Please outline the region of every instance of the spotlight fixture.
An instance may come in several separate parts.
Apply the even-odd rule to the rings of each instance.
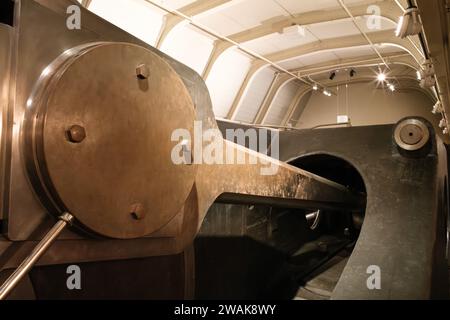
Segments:
[[[323,94],[329,97],[332,95],[328,90],[324,89],[323,92]]]
[[[442,104],[439,100],[433,107],[432,113],[435,114],[441,113],[443,111]]]
[[[329,79],[332,80],[335,78],[336,74],[336,72],[334,71],[332,72],[331,73]]]
[[[314,84],[312,88],[315,92],[316,91],[319,89],[317,84]]]
[[[410,36],[419,34],[422,28],[422,25],[420,21],[418,8],[415,6],[410,6],[405,12],[399,19],[397,27],[395,34],[397,37],[404,38]]]
[[[356,75],[356,71],[353,69],[351,69],[350,72],[350,77],[354,77]]]
[[[416,73],[417,77],[417,80],[420,81],[422,80],[422,75],[421,71],[418,70]]]
[[[431,87],[435,85],[436,81],[434,75],[435,77],[435,72],[434,67],[431,61],[429,60],[424,60],[426,61],[422,64],[422,68],[417,73],[418,80],[420,81],[420,86],[424,88]]]
[[[420,86],[423,88],[428,88],[432,87],[436,84],[436,80],[435,80],[434,76],[428,76],[420,81]]]
[[[384,82],[386,79],[386,75],[382,72],[380,71],[377,76],[377,80],[380,82]]]

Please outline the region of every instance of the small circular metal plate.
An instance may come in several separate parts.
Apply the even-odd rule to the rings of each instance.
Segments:
[[[399,123],[396,128],[394,134],[395,140],[398,146],[405,150],[409,151],[413,151],[418,150],[422,148],[426,145],[430,138],[430,133],[428,127],[421,121],[417,119],[406,119]]]
[[[135,45],[122,43],[110,43],[93,47],[75,58],[61,71],[55,74],[48,96],[38,118],[45,119],[41,125],[36,125],[35,140],[36,148],[41,154],[37,158],[43,171],[38,173],[54,194],[84,227],[103,236],[122,239],[142,237],[159,229],[169,222],[182,208],[195,181],[196,165],[175,165],[170,156],[176,143],[171,140],[172,133],[178,129],[188,130],[192,136],[195,117],[193,102],[179,75],[161,58],[147,49]],[[148,78],[137,77],[136,68],[143,65],[149,69]]]

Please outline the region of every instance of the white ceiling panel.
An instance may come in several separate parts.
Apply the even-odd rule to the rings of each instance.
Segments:
[[[293,59],[279,63],[279,65],[286,69],[291,70],[289,69],[294,69],[299,68],[305,66],[302,62],[301,58],[295,58],[297,59]]]
[[[396,22],[390,20],[386,18],[382,17],[361,16],[359,17],[355,17],[355,20],[357,24],[363,31],[367,33],[388,30],[395,30],[397,26]]]
[[[154,45],[160,30],[165,12],[142,0],[93,0],[89,6],[89,10],[129,33],[152,45]]]
[[[260,54],[265,55],[284,50],[316,41],[317,39],[304,27],[303,32],[297,33],[274,33],[254,40],[243,43],[243,47],[247,48],[256,52]]]
[[[152,0],[155,1],[155,2],[172,9],[178,9],[190,4],[196,1],[197,0]]]
[[[333,38],[353,35],[360,34],[360,32],[356,26],[355,26],[350,18],[344,19],[315,24],[309,25],[308,28],[313,35],[322,40]]]
[[[224,35],[229,35],[243,31],[260,25],[262,21],[278,16],[287,16],[288,14],[285,10],[272,0],[242,0],[240,1],[236,1],[229,5],[225,6],[215,14],[201,15],[195,18],[195,21],[200,23]]]
[[[210,38],[198,32],[188,24],[181,24],[174,29],[163,43],[161,47],[162,51],[175,59],[185,64],[196,71],[197,73],[201,74],[205,67],[213,47],[213,44]]]
[[[361,56],[365,56],[376,55],[376,53],[370,45],[366,45],[368,46],[358,46],[333,50],[334,53],[338,58],[343,59],[347,59],[356,58]]]
[[[157,0],[159,3],[170,8],[177,9],[183,8],[184,7],[196,1],[197,0]]]
[[[332,9],[333,8],[341,8],[336,0],[273,0],[280,4],[292,13],[300,13],[312,11]],[[364,1],[358,0],[346,0],[344,3],[347,5],[354,5],[360,3],[364,3]]]
[[[309,54],[302,56],[297,59],[299,61],[304,65],[308,66],[309,65],[321,63],[332,60],[338,59],[338,57],[331,51],[324,51],[320,52]]]
[[[279,63],[284,68],[290,70],[308,66],[308,65],[326,62],[335,60],[340,59],[350,59],[367,56],[376,55],[375,51],[374,51],[370,45],[365,45],[339,49],[330,51],[323,51],[312,53],[298,57],[294,59],[289,60]],[[389,45],[385,45],[381,46],[376,46],[381,54],[401,53],[401,49],[395,46]]]

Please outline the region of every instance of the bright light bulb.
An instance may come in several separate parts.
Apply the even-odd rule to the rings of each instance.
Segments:
[[[313,90],[317,91],[318,89],[318,88],[317,84],[314,84],[312,88],[313,88]]]
[[[380,72],[377,76],[378,81],[380,82],[384,82],[386,79],[386,75],[384,73]]]

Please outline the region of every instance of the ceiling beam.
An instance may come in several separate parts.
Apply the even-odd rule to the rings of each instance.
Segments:
[[[410,75],[398,74],[393,76],[389,78],[395,79],[396,82],[400,83],[408,83],[408,86],[402,87],[404,86],[397,87],[397,90],[401,91],[401,90],[406,88],[410,89],[414,86],[414,89],[419,91],[425,94],[431,101],[436,102],[436,97],[432,94],[431,90],[426,90],[428,89],[421,88],[415,76],[416,75]],[[367,74],[369,75],[362,76],[354,79],[338,81],[328,81],[323,84],[328,87],[332,87],[341,86],[347,84],[351,84],[372,82],[376,81],[372,74]],[[430,112],[431,110],[432,104],[430,107]]]
[[[296,112],[296,110],[299,104],[303,98],[307,93],[311,91],[311,88],[307,86],[301,85],[301,86],[298,91],[290,105],[285,115],[281,124],[283,126],[287,126]]]
[[[379,59],[377,55],[368,55],[355,58],[330,60],[320,63],[292,69],[290,69],[291,72],[296,73],[300,76],[304,76],[322,72],[326,72],[338,69],[356,67],[358,67],[370,64],[379,64]],[[417,63],[411,55],[402,51],[391,53],[384,55],[386,61],[390,64],[403,64],[408,66],[414,69],[418,69]]]
[[[314,24],[350,18],[347,14],[340,6],[336,6],[335,8],[294,14],[294,17],[276,17],[269,20],[265,21],[259,26],[236,33],[227,37],[239,43],[242,43],[250,41],[275,33],[281,33],[283,29],[292,25],[297,24],[301,26],[306,26]],[[398,18],[402,13],[399,7],[392,1],[384,1],[375,3],[380,7],[381,16],[395,23]],[[374,1],[366,1],[367,3],[349,6],[349,8],[354,16],[363,16],[372,14],[368,10],[368,6],[374,3]]]
[[[423,108],[429,107],[430,115],[431,113],[432,107],[435,101],[436,101],[433,95],[428,91],[420,87],[417,83],[417,79],[413,76],[408,76],[403,75],[397,76],[397,80],[401,85],[397,87],[396,92],[401,92],[414,90],[426,95],[430,100],[430,105]],[[366,83],[373,82],[373,76],[369,76],[350,80],[351,81],[343,81],[335,82],[335,85],[339,85],[342,86],[346,84],[350,84],[352,85],[360,83]],[[304,95],[305,95],[312,90],[308,87],[305,91],[300,93],[301,97],[298,103]],[[282,126],[285,127],[287,123],[291,120],[294,113],[294,110],[286,122],[282,123]],[[437,117],[434,124],[437,128]],[[297,121],[301,120],[301,115],[297,120]],[[295,107],[299,106],[297,104]]]
[[[236,0],[198,0],[194,2],[183,7],[178,10],[186,16],[193,17],[212,10]],[[173,14],[166,14],[156,42],[156,48],[160,49],[164,40],[165,40],[168,34],[179,24],[185,20],[181,17],[177,16]],[[152,3],[150,0],[146,2]]]
[[[210,73],[215,63],[220,56],[228,49],[234,46],[230,43],[222,40],[215,40],[213,48],[203,72],[202,73],[202,77],[205,81],[206,80]]]
[[[90,8],[89,7],[92,2],[92,0],[82,0],[81,3],[82,6],[86,8]]]
[[[283,29],[294,24],[298,24],[304,26],[349,18],[346,12],[340,7],[330,9],[313,11],[304,13],[294,14],[294,18],[276,17],[265,21],[259,26],[230,35],[228,38],[238,43],[242,43],[258,39],[265,36],[275,33],[281,33]],[[205,70],[201,76],[206,80],[214,64],[223,52],[234,45],[219,39],[214,42],[214,47],[206,65]],[[385,0],[376,4],[380,9],[381,17],[385,18],[395,23],[397,18],[402,14],[401,9],[391,1]],[[358,17],[371,14],[368,10],[368,6],[374,1],[365,1],[368,2],[349,7],[352,12],[353,16]]]
[[[280,90],[287,82],[288,79],[294,79],[287,74],[283,74],[277,73],[275,78],[266,95],[266,96],[258,110],[257,114],[253,122],[255,124],[259,124],[263,123],[267,116],[267,111],[268,111],[276,96]]]
[[[342,49],[343,48],[368,45],[366,39],[360,33],[355,35],[345,36],[318,41],[295,47],[267,55],[266,58],[272,61],[279,62],[292,59],[306,54],[318,51]],[[367,34],[375,45],[384,43],[393,44],[401,47],[408,51],[415,59],[420,66],[422,57],[408,41],[396,37],[390,29],[386,31],[380,31],[369,33]]]
[[[371,63],[378,63],[379,61],[377,54],[358,58],[334,60],[317,64],[302,68],[291,69],[290,71],[299,73],[299,75],[309,77],[315,74],[320,73],[329,72],[333,70],[344,68],[370,66]],[[414,65],[415,61],[409,54],[400,52],[387,55],[384,55],[388,63],[392,65],[404,65],[409,67],[415,69]],[[305,94],[312,90],[308,85],[306,88],[307,90],[302,89],[302,85],[287,111],[282,123],[282,126],[286,126],[293,116],[296,107]],[[264,117],[266,117],[272,105],[273,101],[271,101]],[[284,85],[293,80],[292,78],[285,80]],[[433,94],[430,90],[428,93]],[[274,97],[276,97],[275,93]]]
[[[364,81],[374,81],[374,76],[371,71],[360,73],[355,78],[343,80],[343,81],[328,80],[328,72],[337,69],[331,68],[332,69],[320,72],[306,73],[302,74],[309,77],[315,74],[324,74],[327,76],[316,81],[326,87],[333,87],[351,82],[362,78]],[[277,88],[277,91],[272,94],[272,100],[265,105],[263,104],[260,110],[260,116],[255,123],[260,124],[264,124],[277,96],[284,86],[294,79],[291,79],[286,78],[279,81]],[[402,70],[398,68],[392,68],[388,75],[388,79],[395,79],[405,77]],[[436,100],[431,90],[420,88],[419,84],[415,76],[406,75],[408,78],[413,80],[416,87],[427,94],[431,99]],[[285,125],[290,119],[289,114],[294,111],[291,110],[292,104],[294,104],[294,106],[299,103],[294,100],[303,98],[295,96],[291,105],[286,114],[287,119],[286,119],[280,124]],[[394,58],[389,60],[393,63],[390,65],[404,65],[404,57],[400,57],[397,61]],[[370,69],[370,65],[361,62],[361,65],[353,64],[352,67],[365,66]],[[415,71],[415,68],[406,64],[407,68],[410,68]],[[311,90],[310,86],[303,94],[305,94]]]
[[[270,61],[279,62],[288,60],[312,53],[319,53],[326,50],[332,50],[367,45],[366,39],[362,35],[358,34],[356,35],[346,36],[328,39],[322,41],[318,41],[295,47],[271,54],[265,57]],[[397,45],[403,48],[412,55],[413,55],[418,65],[420,65],[420,56],[409,41],[398,38],[393,35],[392,31],[379,31],[368,34],[374,44],[383,43],[387,43]],[[268,64],[262,60],[254,60],[250,69],[235,98],[227,116],[228,119],[234,120],[236,116],[242,98],[248,85],[251,81],[253,77],[259,70]]]

